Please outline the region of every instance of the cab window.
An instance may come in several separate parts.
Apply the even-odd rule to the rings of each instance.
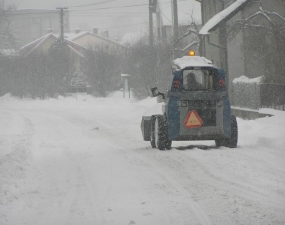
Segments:
[[[202,91],[209,90],[209,91],[213,90],[213,81],[212,74],[211,76],[209,70],[205,69],[201,69],[197,68],[199,69],[185,69],[183,72],[183,89],[189,91]]]

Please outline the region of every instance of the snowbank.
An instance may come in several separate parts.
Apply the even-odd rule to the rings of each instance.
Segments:
[[[251,79],[247,77],[244,75],[240,76],[242,77],[236,78],[233,80],[234,85],[235,84],[240,83],[255,84],[260,84],[262,79],[262,76],[255,78],[251,78]]]

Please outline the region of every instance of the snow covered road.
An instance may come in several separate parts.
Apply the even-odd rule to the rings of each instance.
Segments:
[[[225,224],[285,224],[285,112],[269,111],[276,116],[250,121],[238,119],[239,131],[239,143],[237,149],[215,148],[214,142],[174,142],[172,150],[162,151],[150,148],[150,144],[142,140],[140,128],[141,115],[156,104],[154,99],[139,101],[124,99],[118,94],[105,99],[86,96],[75,98],[64,98],[45,100],[18,100],[7,95],[0,98],[0,225],[40,224],[51,225],[76,224],[121,225],[140,224],[144,225]]]

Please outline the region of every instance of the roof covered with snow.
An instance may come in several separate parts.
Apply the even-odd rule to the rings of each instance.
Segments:
[[[124,34],[120,43],[124,45],[129,45],[131,46],[139,42],[144,36],[144,34],[140,32],[131,32]]]
[[[106,37],[102,36],[98,34],[93,33],[88,31],[82,31],[78,33],[65,33],[64,36],[66,39],[72,41],[76,42],[76,40],[84,36],[89,35],[106,41],[123,47],[126,47],[122,45],[116,41]]]
[[[53,34],[54,33],[49,33],[35,40],[20,48],[20,54],[27,55],[28,55],[33,52],[41,46],[50,38],[54,39],[54,41],[58,39],[59,35]],[[77,43],[67,39],[64,40],[67,41],[68,45],[68,46],[70,49],[81,57],[85,57],[79,52],[85,49],[85,48]]]
[[[237,13],[245,4],[249,2],[249,0],[236,0],[235,2],[225,9],[210,19],[202,28],[199,33],[200,34],[204,35],[209,34],[210,31],[214,30],[218,27],[221,22],[229,19]]]
[[[209,60],[204,57],[196,56],[183,56],[185,57],[175,59],[174,62],[174,64],[178,66],[181,69],[183,69],[187,67],[213,67],[215,66],[211,63],[213,62]]]

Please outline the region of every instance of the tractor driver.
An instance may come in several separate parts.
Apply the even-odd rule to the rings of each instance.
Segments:
[[[184,86],[186,86],[188,90],[198,90],[203,89],[203,85],[201,83],[197,82],[195,75],[193,72],[190,72],[187,76],[187,85]]]

